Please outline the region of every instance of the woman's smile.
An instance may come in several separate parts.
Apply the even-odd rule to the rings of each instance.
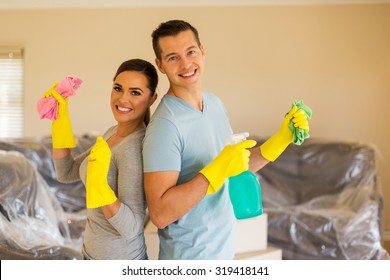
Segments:
[[[116,105],[118,111],[120,112],[118,113],[127,113],[133,110],[130,108],[117,105],[117,107]]]

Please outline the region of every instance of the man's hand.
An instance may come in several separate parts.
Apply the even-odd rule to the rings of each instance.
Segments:
[[[228,177],[235,176],[247,170],[249,166],[249,161],[250,151],[246,149],[256,146],[256,141],[252,140],[247,140],[234,145],[227,145],[215,159],[208,165],[200,171],[207,179],[210,184],[207,191],[207,194],[212,194],[218,191]]]
[[[270,161],[275,161],[293,140],[293,134],[289,126],[291,120],[295,128],[300,128],[308,132],[309,130],[309,126],[307,118],[303,110],[298,110],[297,106],[293,106],[293,107],[286,115],[278,132],[272,136],[265,142],[260,146],[261,153],[264,158]]]

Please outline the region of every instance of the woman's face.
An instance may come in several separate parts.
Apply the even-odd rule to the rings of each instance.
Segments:
[[[155,99],[155,95],[151,96],[150,89],[147,87],[148,81],[144,74],[136,71],[126,71],[119,74],[116,78],[113,85],[111,96],[111,107],[115,120],[119,123],[134,123],[137,125],[143,121],[146,110],[152,105]]]

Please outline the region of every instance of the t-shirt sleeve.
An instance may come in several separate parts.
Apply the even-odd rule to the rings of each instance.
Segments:
[[[171,171],[181,171],[181,157],[182,143],[180,134],[175,124],[168,120],[163,118],[155,118],[147,127],[143,145],[143,156],[144,172]]]

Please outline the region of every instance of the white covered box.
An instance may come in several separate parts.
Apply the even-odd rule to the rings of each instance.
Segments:
[[[237,220],[236,224],[235,241],[235,248],[236,254],[258,251],[265,250],[267,247],[267,214],[263,213],[262,215],[252,218],[247,219]]]
[[[278,248],[272,247],[267,247],[266,249],[262,250],[245,253],[236,254],[234,259],[237,260],[281,260],[282,258],[282,250]]]

